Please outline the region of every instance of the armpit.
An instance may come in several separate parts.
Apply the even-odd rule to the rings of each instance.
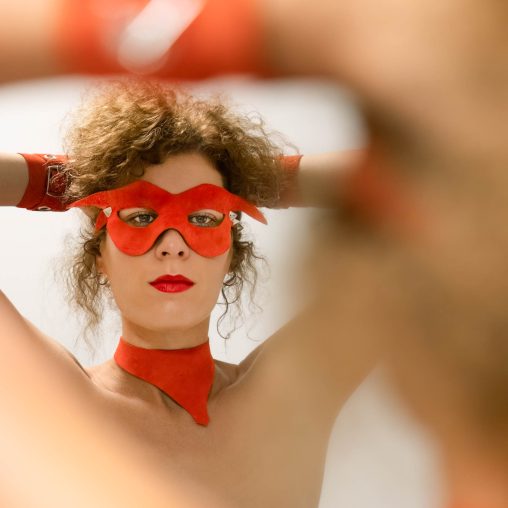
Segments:
[[[70,357],[75,365],[77,365],[82,373],[87,377],[87,380],[91,380],[89,375],[81,364],[73,354],[69,351],[61,344],[55,340],[45,334],[31,322],[23,316],[25,322],[29,328],[47,347],[55,352],[61,356],[68,358]]]
[[[91,380],[91,377],[75,356],[63,346],[62,345],[62,349],[64,349],[67,354],[72,358],[75,363],[84,373],[87,377],[88,378]]]

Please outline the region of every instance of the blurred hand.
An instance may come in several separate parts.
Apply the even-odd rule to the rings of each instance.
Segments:
[[[371,131],[380,137],[390,157],[401,161],[405,167],[422,167],[428,163],[445,167],[450,160],[472,161],[477,164],[500,157],[507,158],[503,134],[508,100],[508,33],[505,29],[508,7],[502,2],[471,0],[322,0],[310,3],[300,0],[264,0],[263,4],[269,20],[270,45],[274,62],[288,73],[325,75],[352,88],[366,112]]]

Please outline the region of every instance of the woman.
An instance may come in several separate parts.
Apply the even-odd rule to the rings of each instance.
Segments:
[[[153,85],[123,84],[107,87],[81,116],[69,137],[67,172],[71,179],[62,202],[83,207],[89,215],[81,252],[74,260],[69,280],[75,303],[89,313],[89,328],[100,321],[98,298],[102,292],[113,297],[121,314],[122,332],[114,358],[100,365],[83,369],[68,355],[75,377],[87,382],[101,405],[104,417],[131,433],[162,470],[177,471],[215,493],[220,499],[235,506],[280,505],[310,507],[318,504],[328,440],[337,412],[371,365],[372,355],[367,353],[355,362],[356,350],[344,337],[336,337],[326,315],[330,309],[324,304],[297,318],[267,340],[237,366],[212,359],[208,345],[209,316],[221,291],[232,287],[234,299],[252,271],[253,245],[242,238],[240,210],[262,221],[264,217],[254,205],[279,206],[280,190],[287,191],[287,182],[280,180],[280,151],[267,138],[261,126],[231,114],[220,104],[193,99]],[[325,165],[327,170],[341,157],[331,157]],[[156,284],[163,276],[172,280]]]

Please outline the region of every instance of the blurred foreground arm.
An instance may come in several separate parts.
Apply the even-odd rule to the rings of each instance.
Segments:
[[[446,157],[461,157],[466,161],[489,156],[503,147],[508,89],[508,44],[505,26],[507,9],[504,3],[454,0],[382,0],[342,1],[322,0],[311,3],[300,0],[184,0],[160,2],[144,0],[127,0],[101,3],[101,10],[90,0],[31,0],[15,3],[3,0],[0,34],[3,49],[0,59],[1,79],[8,80],[68,73],[116,73],[138,71],[151,76],[172,79],[201,79],[220,74],[243,73],[261,76],[320,75],[350,86],[359,98],[372,132],[379,134],[393,157],[404,158],[403,164],[428,163],[447,165]],[[136,43],[148,40],[147,48],[158,46],[160,54],[152,54]],[[131,59],[136,55],[137,62],[125,62],[125,54]],[[168,11],[158,12],[156,6],[163,6]]]
[[[80,73],[114,74],[131,71],[177,79],[203,79],[217,74],[244,73],[266,76],[273,74],[265,49],[264,17],[257,0],[179,0],[160,2],[144,0],[105,1],[100,4],[89,0],[31,0],[15,5],[3,0],[0,24],[0,40],[4,49],[1,58],[1,80],[11,80],[59,74]]]
[[[45,77],[60,73],[57,56],[54,51],[52,40],[53,36],[53,29],[61,0],[27,0],[23,2],[12,2],[8,0],[0,0],[0,9],[2,13],[0,20],[0,46],[2,50],[0,54],[0,82],[31,78]]]

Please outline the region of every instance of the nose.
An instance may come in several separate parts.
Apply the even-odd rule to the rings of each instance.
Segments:
[[[168,229],[158,237],[155,243],[155,252],[158,257],[164,257],[168,256],[183,259],[187,258],[190,252],[190,248],[185,241],[181,234],[176,229]]]

